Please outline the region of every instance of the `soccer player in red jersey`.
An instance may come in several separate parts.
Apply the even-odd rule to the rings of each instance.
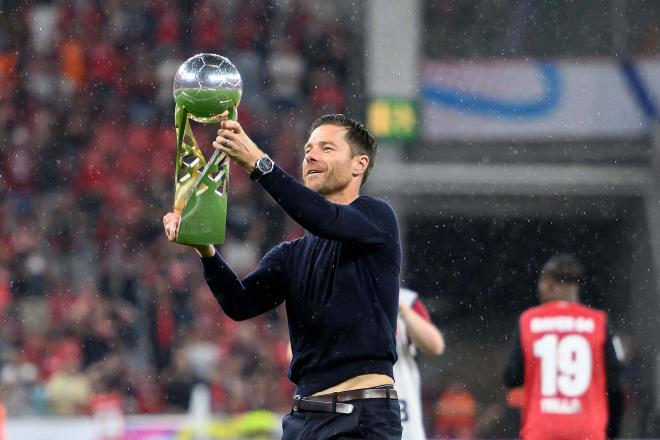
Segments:
[[[583,270],[581,264],[572,256],[563,254],[552,257],[543,267],[538,282],[538,292],[541,305],[528,309],[520,317],[512,351],[504,373],[505,384],[511,388],[523,385],[524,393],[520,437],[525,440],[601,440],[615,437],[618,431],[622,410],[622,394],[619,377],[620,363],[605,312],[595,310],[579,303],[579,284]]]

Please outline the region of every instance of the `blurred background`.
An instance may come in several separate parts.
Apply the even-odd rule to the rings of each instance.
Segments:
[[[229,57],[242,74],[245,89],[238,119],[255,142],[286,170],[297,177],[308,125],[321,114],[343,112],[365,122],[379,141],[379,158],[365,192],[390,200],[399,215],[404,249],[403,284],[418,291],[447,340],[447,353],[435,359],[420,358],[427,433],[438,438],[516,438],[518,414],[507,403],[500,376],[519,312],[537,303],[535,285],[540,266],[555,252],[573,252],[587,267],[582,301],[606,311],[625,348],[625,414],[622,438],[660,437],[660,172],[660,2],[649,0],[427,0],[391,1],[213,0],[191,1],[120,0],[0,1],[0,400],[6,411],[9,439],[91,439],[192,438],[190,423],[203,423],[206,438],[277,437],[280,415],[289,411],[293,387],[286,379],[288,339],[285,314],[279,309],[246,323],[227,319],[206,288],[196,254],[166,241],[160,221],[173,202],[175,144],[172,81],[177,66],[197,52],[214,52]],[[241,169],[231,170],[227,240],[220,250],[236,271],[245,275],[272,245],[303,233]],[[193,128],[200,145],[212,138],[214,127],[197,125]]]

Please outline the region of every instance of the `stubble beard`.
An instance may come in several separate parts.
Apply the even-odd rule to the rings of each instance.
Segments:
[[[350,184],[350,180],[343,182],[338,177],[333,175],[329,175],[321,182],[319,184],[315,191],[320,194],[327,198],[336,194],[338,194],[345,190]]]

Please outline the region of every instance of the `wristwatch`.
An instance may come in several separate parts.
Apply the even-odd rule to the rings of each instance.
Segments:
[[[267,155],[265,154],[255,162],[255,169],[250,173],[249,177],[253,180],[257,181],[265,175],[269,173],[273,170],[274,164],[273,160]]]

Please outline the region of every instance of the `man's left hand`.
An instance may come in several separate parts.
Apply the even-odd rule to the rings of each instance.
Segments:
[[[225,120],[221,122],[221,128],[218,130],[216,139],[213,143],[213,147],[225,153],[241,167],[250,173],[254,170],[256,161],[265,154],[246,134],[238,122],[230,120]]]

